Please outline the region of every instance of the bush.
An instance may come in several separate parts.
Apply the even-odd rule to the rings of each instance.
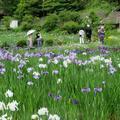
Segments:
[[[47,31],[51,31],[58,27],[59,23],[59,17],[55,14],[49,14],[51,15],[47,16],[44,24],[43,27],[45,30],[45,31],[49,32]]]
[[[22,47],[27,46],[27,42],[25,40],[21,40],[17,42],[16,46],[18,47]]]
[[[72,33],[77,33],[79,29],[79,24],[78,23],[73,21],[69,21],[69,22],[64,23],[63,28],[62,26],[63,30],[66,30],[69,34]]]
[[[53,46],[54,42],[54,40],[52,39],[48,39],[45,41],[45,45],[49,46]]]
[[[62,11],[61,13],[60,11],[59,17],[61,22],[65,22],[69,21],[73,20],[72,21],[80,23],[81,19],[79,13],[74,11]]]
[[[18,28],[12,29],[12,31],[18,33],[16,32],[21,32],[21,28],[19,26]]]
[[[35,17],[31,15],[25,15],[22,20],[21,27],[22,30],[28,30],[33,28],[37,30],[41,30],[40,18],[39,17]]]
[[[34,19],[32,15],[25,15],[22,20],[21,27],[22,30],[28,30],[32,28],[33,26],[33,19]]]
[[[21,27],[20,26],[21,30],[28,30],[32,28],[34,26],[30,23],[26,22],[22,22]]]
[[[87,16],[83,18],[80,26],[82,28],[86,27],[87,24],[91,25],[92,23],[91,18],[88,16]]]
[[[34,22],[33,20],[34,25],[33,23],[33,28],[38,31],[42,30],[41,29],[41,27],[40,18],[38,17],[34,17]]]
[[[96,27],[100,22],[100,18],[93,12],[91,12],[89,16],[90,20],[91,18],[91,23],[93,27]]]
[[[65,44],[65,41],[63,40],[56,40],[55,43],[56,41],[56,45],[61,45]]]
[[[10,22],[12,19],[12,17],[8,16],[4,16],[2,20],[2,23],[7,31],[8,30],[10,29]]]
[[[114,29],[116,27],[113,25],[109,24],[105,24],[105,28],[106,32],[108,32]]]

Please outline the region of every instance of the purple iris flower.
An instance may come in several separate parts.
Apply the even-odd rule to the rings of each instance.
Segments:
[[[52,74],[53,73],[54,74],[58,74],[60,72],[57,70],[53,70]]]
[[[47,71],[43,71],[45,72],[41,72],[41,74],[46,75],[50,73]]]
[[[53,95],[50,91],[48,94],[49,97],[53,97]]]
[[[87,93],[91,91],[91,89],[89,88],[83,88],[82,87],[81,92]]]
[[[102,88],[96,87],[98,88],[94,88],[94,92],[97,93],[98,92],[102,92]]]
[[[79,104],[79,101],[75,99],[73,99],[71,100],[72,104],[76,105]]]
[[[54,96],[54,100],[58,101],[62,99],[62,96],[58,95],[56,96]]]

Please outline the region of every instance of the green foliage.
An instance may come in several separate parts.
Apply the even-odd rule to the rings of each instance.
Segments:
[[[108,32],[114,29],[116,27],[113,25],[109,24],[105,24],[105,31]]]
[[[10,46],[7,42],[3,42],[0,46],[2,48],[8,49]]]
[[[32,15],[25,15],[23,19],[22,18],[21,29],[24,30],[28,30],[32,28],[33,26],[33,19],[34,19]]]
[[[71,11],[62,11],[61,13],[60,11],[59,17],[61,22],[71,21],[71,20],[76,22],[80,22],[81,19],[80,16],[79,12]]]
[[[26,9],[25,11],[26,7],[25,0],[20,0],[20,2],[18,4],[17,8],[15,12],[15,14],[17,17],[17,18],[21,20],[26,13]]]
[[[20,19],[22,20],[23,17],[27,14],[33,15],[36,16],[42,16],[42,2],[44,1],[40,0],[28,0],[30,1],[26,0],[20,0],[20,3],[19,1],[18,6],[15,12],[16,16]]]
[[[54,40],[52,39],[49,39],[45,40],[45,45],[48,46],[53,46],[54,42]]]
[[[89,3],[88,0],[53,0],[55,1],[51,0],[45,0],[43,4],[43,12],[51,13],[55,12],[59,13],[60,11],[67,10],[80,10],[84,8],[85,8],[85,6]]]
[[[20,0],[0,0],[0,9],[3,13],[5,15],[13,15],[13,14],[17,7],[17,5],[19,1]]]
[[[67,31],[69,33],[77,33],[77,32],[79,29],[79,24],[78,23],[73,21],[68,21],[70,22],[65,22],[62,28],[62,29]]]
[[[58,28],[59,22],[59,17],[55,14],[49,14],[51,15],[47,16],[44,24],[43,27],[46,31],[51,31],[54,30],[57,26]]]
[[[81,27],[86,27],[87,24],[91,25],[91,20],[89,16],[87,16],[83,18],[81,23],[80,26]]]
[[[38,17],[34,17],[33,28],[38,31],[40,31],[42,27],[41,25],[40,18]]]
[[[12,17],[8,16],[4,16],[2,20],[3,25],[7,31],[8,30],[10,29],[10,23],[12,19]]]
[[[21,40],[17,42],[16,46],[18,47],[22,47],[27,46],[27,44],[25,40]]]
[[[91,18],[91,23],[93,27],[97,26],[100,22],[100,18],[94,13],[96,12],[91,12],[89,16],[90,20]]]
[[[22,30],[28,30],[34,28],[37,30],[40,30],[41,29],[40,18],[32,16],[33,15],[25,15],[22,20],[21,27]]]
[[[46,31],[51,31],[57,29],[58,31],[58,27],[60,28],[64,28],[61,30],[64,30],[68,32],[69,33],[73,32],[71,33],[76,33],[77,29],[78,31],[78,25],[79,27],[78,23],[80,23],[81,19],[80,20],[80,16],[78,12],[66,11],[64,11],[62,12],[58,15],[54,14],[49,14],[51,15],[47,16],[44,24],[43,27]],[[70,29],[70,30],[67,29],[71,28]],[[67,25],[70,24],[72,25]],[[66,23],[67,22],[69,23]]]
[[[37,46],[37,40],[35,38],[33,41],[33,45],[36,46]]]

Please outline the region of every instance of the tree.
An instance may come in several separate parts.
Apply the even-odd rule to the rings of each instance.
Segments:
[[[36,16],[42,16],[42,4],[43,0],[20,0],[20,2],[19,2],[15,13],[21,20],[24,15],[25,17],[25,14],[28,14]]]
[[[15,10],[19,0],[0,0],[0,10],[3,11],[5,15],[13,15],[14,10]]]

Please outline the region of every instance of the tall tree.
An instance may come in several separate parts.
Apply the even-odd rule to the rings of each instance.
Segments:
[[[15,14],[18,16],[19,16],[20,20],[25,14],[28,14],[36,16],[42,16],[42,4],[43,0],[20,0],[20,1],[17,7]]]
[[[0,0],[0,10],[4,12],[5,15],[13,15],[14,12],[17,6],[19,0]]]

